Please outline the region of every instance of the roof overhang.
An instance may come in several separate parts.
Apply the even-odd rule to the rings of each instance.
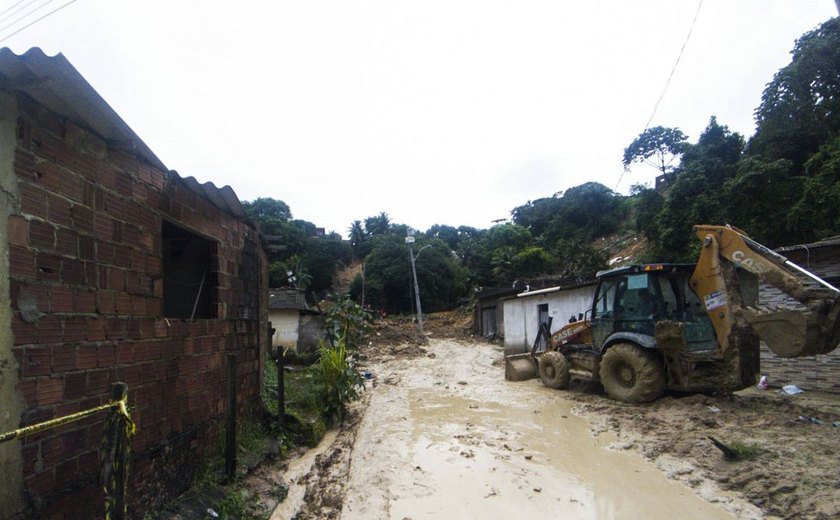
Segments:
[[[218,188],[211,182],[201,184],[193,177],[182,178],[175,171],[170,171],[142,140],[96,91],[60,52],[52,57],[48,56],[39,48],[32,48],[22,55],[17,55],[8,48],[1,48],[0,53],[0,90],[22,92],[52,112],[95,134],[104,140],[110,148],[126,152],[146,162],[162,172],[168,172],[194,193],[208,201],[221,210],[240,219],[247,219],[240,202],[231,186]]]

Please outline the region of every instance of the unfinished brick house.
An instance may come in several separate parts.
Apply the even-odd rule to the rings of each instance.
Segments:
[[[109,385],[117,380],[128,383],[131,414],[137,426],[129,477],[130,517],[141,518],[146,511],[185,488],[201,455],[215,449],[226,408],[226,353],[237,353],[237,408],[244,413],[258,405],[264,349],[268,341],[267,264],[256,229],[248,223],[234,191],[182,177],[167,169],[61,54],[50,58],[36,48],[19,56],[6,49],[0,50],[0,409],[0,432],[107,403]],[[99,451],[104,415],[0,445],[0,516],[69,519],[102,517],[104,497],[99,484]]]

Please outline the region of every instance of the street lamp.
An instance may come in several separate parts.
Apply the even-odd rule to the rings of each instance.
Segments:
[[[425,248],[430,247],[430,245],[423,246],[418,252],[416,256],[413,253],[413,249],[412,245],[415,241],[415,237],[411,235],[409,230],[409,235],[404,238],[409,247],[410,261],[414,285],[415,298],[417,311],[418,330],[421,337],[426,337],[423,328],[423,322],[421,304],[419,292],[419,286],[417,278],[415,262],[416,259]]]

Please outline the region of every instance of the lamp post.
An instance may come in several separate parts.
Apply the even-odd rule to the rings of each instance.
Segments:
[[[423,328],[423,321],[420,297],[419,292],[419,286],[417,278],[415,260],[425,248],[429,247],[429,245],[423,246],[418,252],[415,257],[412,244],[415,242],[415,237],[410,234],[405,238],[405,241],[409,247],[410,261],[414,285],[415,299],[417,312],[418,330],[421,337],[426,337]]]

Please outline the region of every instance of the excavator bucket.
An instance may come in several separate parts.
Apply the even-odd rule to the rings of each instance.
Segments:
[[[505,379],[509,381],[522,381],[532,379],[537,377],[537,365],[535,360],[531,353],[522,353],[505,356]]]
[[[771,352],[782,358],[789,358],[818,355],[829,352],[838,346],[825,326],[826,318],[812,312],[797,310],[779,310],[775,309],[771,311],[747,307],[742,309],[743,314],[756,334],[766,343]]]

